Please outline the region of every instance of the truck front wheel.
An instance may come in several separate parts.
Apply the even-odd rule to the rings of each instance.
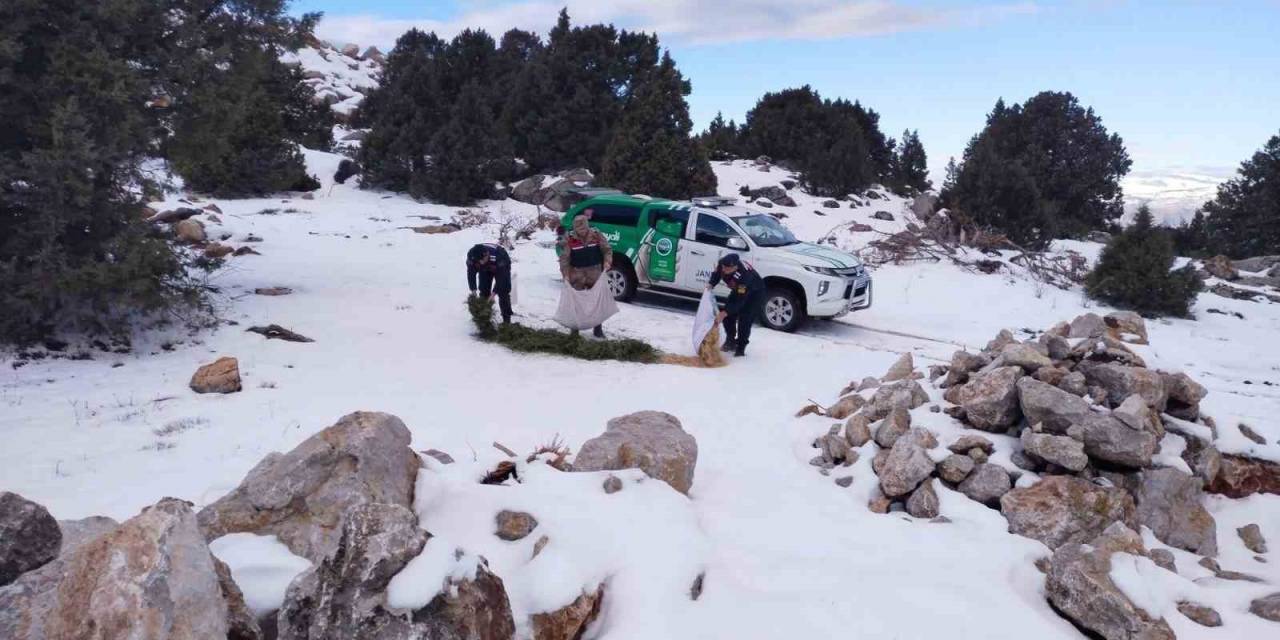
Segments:
[[[630,265],[625,262],[615,261],[609,270],[604,273],[608,287],[615,300],[623,302],[629,302],[635,297],[637,286],[637,278]]]
[[[780,287],[772,287],[767,290],[762,317],[765,326],[775,330],[786,332],[794,332],[804,321],[806,316],[802,305],[797,295],[788,289]]]

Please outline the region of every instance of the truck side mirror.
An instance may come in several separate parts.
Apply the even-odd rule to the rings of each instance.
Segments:
[[[739,237],[732,237],[727,239],[726,246],[728,249],[739,250],[748,250],[748,245],[745,240]]]

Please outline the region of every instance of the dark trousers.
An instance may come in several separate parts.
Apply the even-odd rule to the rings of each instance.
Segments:
[[[478,274],[479,293],[485,298],[495,293],[497,294],[500,309],[504,322],[509,322],[513,313],[511,302],[511,275],[509,270],[501,270],[496,273],[482,272]]]
[[[762,314],[765,298],[763,293],[749,294],[740,308],[740,312],[736,315],[732,314],[726,316],[723,324],[727,341],[735,343],[739,349],[744,349],[749,342],[754,323]],[[734,302],[732,295],[729,301]]]

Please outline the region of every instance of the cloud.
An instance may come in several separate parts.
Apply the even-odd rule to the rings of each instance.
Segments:
[[[609,22],[628,29],[655,32],[666,41],[697,45],[766,40],[818,40],[883,35],[911,31],[967,27],[1036,11],[1036,5],[1030,2],[973,6],[962,9],[933,7],[888,0],[853,1],[829,0],[598,0],[592,2],[521,0],[482,3],[447,20],[421,19],[390,19],[368,14],[327,15],[317,29],[320,36],[333,41],[390,46],[400,34],[413,27],[450,37],[466,28],[482,28],[496,36],[513,27],[545,34],[554,23],[561,7],[567,5],[575,24]]]

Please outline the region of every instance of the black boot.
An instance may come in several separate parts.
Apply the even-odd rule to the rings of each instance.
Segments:
[[[734,352],[734,357],[743,357],[746,355],[745,351],[746,347],[745,343],[737,346]]]
[[[511,323],[511,316],[508,315],[503,317],[502,323],[505,325],[510,325]]]
[[[721,348],[721,352],[734,352],[737,348],[736,341],[730,339],[725,342]]]
[[[601,338],[601,339],[605,337],[602,327],[602,325],[597,325],[593,330],[593,336],[597,338]]]

